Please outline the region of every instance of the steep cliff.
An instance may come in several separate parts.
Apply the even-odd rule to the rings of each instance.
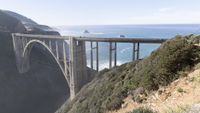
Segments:
[[[8,11],[0,10],[0,101],[0,113],[53,113],[68,99],[69,95],[69,88],[67,83],[61,71],[54,61],[47,52],[37,48],[38,47],[33,47],[33,52],[32,50],[30,57],[31,64],[31,68],[28,73],[20,74],[17,69],[13,48],[11,33],[26,33],[45,34],[58,35],[60,34],[47,26],[39,25],[35,22],[23,16],[13,12]]]

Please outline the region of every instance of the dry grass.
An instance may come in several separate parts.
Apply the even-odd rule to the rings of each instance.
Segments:
[[[132,101],[131,96],[128,96],[124,101],[126,102],[121,106],[123,106],[120,110],[108,112],[109,113],[125,113],[139,107],[148,107],[160,113],[181,113],[185,111],[185,110],[189,108],[189,106],[200,102],[200,69],[198,69],[188,74],[188,76],[181,78],[171,83],[169,86],[165,87],[161,87],[158,91],[154,92],[150,95],[145,103],[139,104],[135,102]],[[181,93],[176,89],[178,89],[181,88]]]

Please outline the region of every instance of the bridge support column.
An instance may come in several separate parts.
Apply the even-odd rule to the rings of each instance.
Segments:
[[[23,55],[24,47],[26,43],[26,39],[25,41],[24,38],[12,35],[14,36],[12,36],[13,38],[13,45],[16,58],[16,61],[17,67],[20,73],[24,73],[28,71],[30,67],[29,57],[25,57],[30,53],[25,53],[24,57]]]
[[[72,100],[79,91],[82,86],[83,85],[87,82],[88,78],[87,72],[86,55],[85,42],[83,41],[78,41],[73,38],[70,38],[70,63],[71,67],[70,72],[71,70],[70,75],[70,93],[71,95],[70,96]]]

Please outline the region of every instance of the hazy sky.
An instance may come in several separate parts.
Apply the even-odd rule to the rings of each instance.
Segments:
[[[0,0],[0,7],[1,9],[14,11],[26,16],[32,19],[40,24],[44,24],[52,26],[67,25],[94,25],[117,24],[168,24],[191,23],[200,23],[200,0]]]

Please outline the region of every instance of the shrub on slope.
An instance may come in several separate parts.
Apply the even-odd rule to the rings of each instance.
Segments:
[[[181,36],[176,36],[176,37],[164,43],[155,51],[148,57],[141,61],[136,61],[126,64],[122,65],[111,70],[106,69],[100,72],[95,79],[84,87],[73,101],[62,106],[58,113],[102,113],[108,110],[112,110],[120,108],[124,98],[128,95],[128,92],[132,91],[140,87],[144,88],[147,91],[157,90],[160,86],[167,85],[179,77],[178,72],[190,68],[198,61],[200,48],[194,44],[198,42],[199,37],[191,35],[183,37]]]
[[[135,109],[131,112],[127,112],[130,113],[157,113],[152,110],[148,108],[145,108],[141,107],[136,109]]]

